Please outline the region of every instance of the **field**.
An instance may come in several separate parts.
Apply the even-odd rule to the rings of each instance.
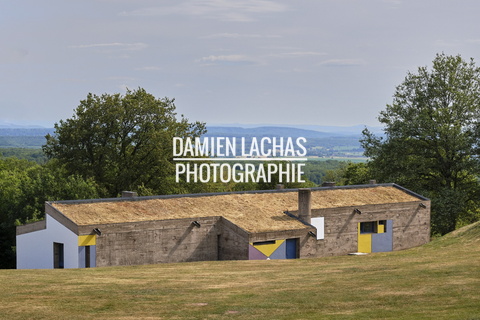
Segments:
[[[296,260],[243,261],[208,262],[105,268],[62,270],[0,270],[0,318],[7,319],[259,319],[480,319],[480,223],[476,223],[418,248],[397,252],[372,254],[364,256],[349,256]]]

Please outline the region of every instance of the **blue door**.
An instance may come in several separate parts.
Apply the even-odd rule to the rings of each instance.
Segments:
[[[287,239],[286,242],[286,259],[294,259],[298,258],[297,255],[297,240],[299,239]]]

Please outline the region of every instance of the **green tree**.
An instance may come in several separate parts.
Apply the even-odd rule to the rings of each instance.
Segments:
[[[44,218],[44,209],[45,201],[78,199],[93,198],[98,197],[97,186],[92,180],[85,180],[80,176],[67,175],[64,169],[53,163],[41,166],[33,162],[14,158],[0,159],[0,268],[15,268],[15,256],[14,251],[16,231],[14,226],[28,222],[36,221]]]
[[[475,64],[473,60],[465,61],[459,56],[448,56],[444,54],[438,54],[433,61],[433,65],[431,70],[421,66],[416,73],[408,73],[403,82],[396,88],[393,98],[393,102],[382,111],[378,119],[384,126],[385,137],[378,137],[364,129],[362,142],[366,156],[370,157],[369,166],[378,181],[395,182],[432,198],[432,232],[443,234],[454,230],[459,221],[466,218],[471,219],[478,217],[472,207],[476,209],[478,202],[478,176],[479,172],[478,149],[480,141],[480,70]]]
[[[346,167],[342,169],[342,176],[344,180],[345,185],[349,185],[368,184],[372,177],[369,167],[366,163],[349,163]]]
[[[183,115],[177,120],[173,99],[158,99],[141,88],[133,91],[128,90],[125,95],[115,94],[104,94],[100,96],[89,94],[86,99],[81,101],[72,118],[55,124],[55,135],[46,135],[47,142],[42,148],[49,158],[54,158],[65,167],[69,174],[79,174],[86,178],[94,178],[99,185],[106,190],[106,195],[116,197],[122,190],[135,190],[139,188],[145,192],[161,194],[185,192],[189,190],[179,190],[174,180],[174,167],[172,149],[172,138],[176,136],[182,138],[199,136],[206,132],[204,123],[190,123]]]

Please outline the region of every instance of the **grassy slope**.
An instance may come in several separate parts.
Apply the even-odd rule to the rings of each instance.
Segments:
[[[0,319],[89,319],[93,318],[114,319],[370,319],[480,319],[480,223],[476,223],[421,247],[398,252],[373,254],[366,256],[348,256],[300,260],[206,262],[126,267],[66,270],[0,270]]]

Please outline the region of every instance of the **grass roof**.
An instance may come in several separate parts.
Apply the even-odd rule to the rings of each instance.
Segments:
[[[249,232],[257,232],[300,229],[306,227],[301,222],[284,214],[284,211],[298,211],[298,195],[296,191],[286,192],[214,194],[209,195],[151,199],[128,201],[109,201],[62,203],[50,203],[54,207],[78,225],[86,225],[174,219],[207,217],[212,216],[222,216],[245,230]],[[379,186],[369,188],[327,189],[313,190],[311,207],[314,209],[402,202],[418,201],[419,199],[393,186]]]

